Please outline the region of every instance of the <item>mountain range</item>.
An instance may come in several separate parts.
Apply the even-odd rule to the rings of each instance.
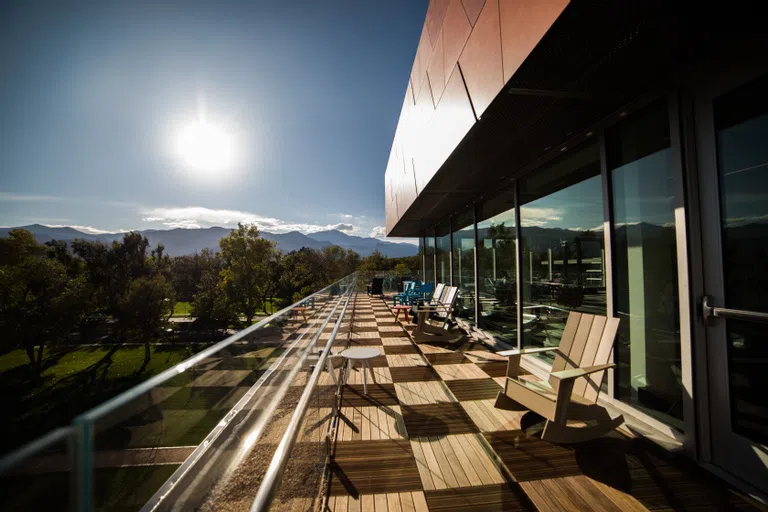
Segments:
[[[305,247],[319,249],[334,245],[353,250],[362,256],[367,256],[377,251],[388,257],[398,257],[413,256],[418,253],[418,248],[413,244],[388,242],[373,238],[352,236],[337,230],[329,230],[306,234],[295,231],[284,233],[272,233],[261,231],[262,237],[276,242],[277,248],[286,253]],[[151,229],[140,231],[148,240],[152,248],[159,243],[164,245],[166,253],[172,256],[192,254],[206,248],[216,250],[220,239],[229,234],[230,229],[219,227],[188,229],[179,228],[164,230]],[[86,233],[70,227],[51,227],[38,224],[18,227],[30,231],[40,244],[53,239],[67,241],[82,239],[109,242],[121,239],[124,233],[112,233],[94,234]],[[16,228],[0,228],[0,237],[7,237],[9,231]]]

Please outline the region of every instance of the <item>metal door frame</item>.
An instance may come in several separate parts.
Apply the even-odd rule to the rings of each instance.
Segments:
[[[714,99],[768,72],[768,67],[758,59],[749,59],[748,55],[764,55],[768,48],[768,42],[748,43],[750,52],[727,49],[690,75],[690,86],[683,92],[682,124],[685,136],[684,152],[688,157],[688,196],[699,214],[690,230],[692,280],[691,289],[696,307],[693,335],[695,342],[694,363],[696,367],[696,403],[698,459],[703,463],[711,462],[722,469],[745,481],[756,471],[765,471],[765,467],[754,455],[756,444],[732,432],[731,423],[725,321],[711,321],[705,326],[702,311],[704,294],[712,296],[709,306],[723,306],[724,287],[721,221],[721,209],[713,108]],[[762,46],[762,51],[756,51],[755,44]]]

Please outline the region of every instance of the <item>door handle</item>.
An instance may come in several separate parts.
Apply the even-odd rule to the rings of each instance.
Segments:
[[[711,296],[705,295],[702,299],[702,315],[705,325],[711,325],[712,318],[727,318],[755,322],[768,323],[768,313],[716,307],[713,304],[714,300]]]

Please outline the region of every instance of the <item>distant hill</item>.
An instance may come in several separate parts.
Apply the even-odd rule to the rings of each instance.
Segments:
[[[294,231],[286,233],[261,232],[263,237],[276,242],[278,249],[284,252],[290,252],[304,247],[319,249],[333,245],[353,250],[362,256],[370,255],[375,249],[389,257],[415,256],[419,249],[411,244],[385,242],[377,239],[352,236],[336,230],[307,234]],[[206,248],[217,250],[219,240],[230,232],[230,228],[212,227],[210,228],[188,229],[179,228],[166,230],[151,229],[140,231],[149,241],[153,247],[160,243],[165,246],[167,254],[174,256],[192,254]],[[88,234],[69,227],[50,227],[38,224],[19,227],[29,230],[41,244],[53,239],[67,241],[76,239],[97,240],[108,242],[122,238],[123,233]],[[9,231],[15,228],[0,228],[0,237],[7,237]]]

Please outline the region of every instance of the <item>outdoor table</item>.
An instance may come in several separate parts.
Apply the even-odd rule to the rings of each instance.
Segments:
[[[368,347],[355,347],[344,350],[340,355],[348,361],[347,373],[345,377],[345,384],[346,384],[355,362],[359,362],[362,368],[363,374],[363,380],[364,394],[367,394],[367,379],[365,371],[366,368],[371,372],[372,380],[375,384],[375,376],[368,361],[382,354],[376,349]]]
[[[293,310],[294,313],[300,313],[305,323],[306,321],[307,323],[307,313],[306,313],[308,309],[307,307],[300,306],[298,307],[294,307]]]
[[[394,307],[395,311],[395,320],[396,322],[399,318],[401,310],[404,314],[404,321],[408,323],[409,317],[409,311],[412,307],[410,305],[406,305],[400,304],[402,305],[397,305]]]

